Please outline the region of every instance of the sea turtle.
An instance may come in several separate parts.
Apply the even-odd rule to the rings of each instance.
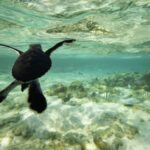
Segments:
[[[43,112],[46,109],[47,105],[46,99],[43,94],[38,79],[39,78],[45,74],[51,67],[52,62],[50,56],[52,52],[61,46],[65,43],[71,43],[75,41],[74,39],[68,39],[58,43],[44,52],[42,49],[40,44],[31,44],[26,52],[22,52],[22,51],[8,45],[2,44],[0,44],[0,46],[4,46],[12,49],[16,51],[19,55],[12,68],[12,76],[16,79],[11,83],[6,87],[6,88],[1,91],[0,92],[0,102],[1,102],[6,98],[10,91],[16,87],[16,86],[21,85],[21,89],[23,92],[26,88],[30,89],[28,91],[28,101],[31,109],[36,111],[39,113]]]

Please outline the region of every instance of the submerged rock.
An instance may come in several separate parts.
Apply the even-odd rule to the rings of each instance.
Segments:
[[[80,81],[74,81],[70,84],[69,88],[71,91],[75,91],[73,90],[78,91],[85,91],[85,89],[82,82]]]
[[[51,87],[50,91],[47,92],[47,94],[51,96],[55,95],[59,97],[57,98],[61,98],[64,102],[68,102],[72,97],[83,98],[87,96],[87,94],[84,86],[82,82],[80,81],[75,81],[73,82],[72,82],[69,86],[61,84],[60,82],[60,84],[56,84]]]
[[[0,120],[3,120],[1,121],[0,122],[0,126],[1,128],[7,126],[12,125],[19,121],[20,121],[21,117],[17,114],[13,114],[9,116],[5,115],[7,116],[3,115],[5,116],[2,116],[6,118],[0,118]],[[12,117],[12,115],[13,115],[13,116]]]
[[[122,104],[124,104],[126,106],[131,107],[135,105],[140,103],[141,101],[135,98],[128,98],[121,100]]]
[[[138,133],[139,135],[139,131],[137,127],[127,124],[124,124],[124,131],[126,135],[129,139],[133,139]]]
[[[125,73],[123,74],[118,74],[111,77],[109,77],[101,79],[96,78],[90,81],[74,81],[67,85],[61,83],[55,84],[51,87],[49,91],[47,91],[47,94],[51,96],[56,96],[61,99],[62,99],[63,102],[73,105],[71,104],[82,104],[71,100],[77,97],[76,101],[78,99],[88,99],[88,101],[92,101],[97,103],[106,102],[117,102],[119,99],[126,106],[133,106],[146,100],[150,98],[146,92],[146,87],[149,87],[148,83],[144,82],[141,74],[136,73],[128,74],[130,73]]]
[[[87,137],[83,134],[82,134],[75,132],[68,132],[68,133],[64,135],[64,140],[68,143],[72,145],[77,144],[83,145],[87,140]]]
[[[82,20],[73,24],[61,25],[63,26],[57,25],[57,27],[51,28],[46,31],[48,33],[56,33],[63,32],[61,33],[74,32],[93,32],[99,34],[110,34],[114,33],[109,30],[105,28],[100,26],[100,25],[97,21],[93,21],[93,19],[89,18]]]
[[[33,135],[34,131],[34,130],[27,125],[22,122],[20,123],[19,124],[16,129],[15,127],[12,132],[15,136],[20,136],[24,138],[29,138]]]
[[[110,147],[111,147],[111,150],[120,150],[123,145],[123,141],[119,138],[115,138],[112,143]]]
[[[99,150],[110,150],[109,145],[105,142],[104,142],[100,136],[95,135],[93,138],[93,140],[96,146]]]
[[[68,91],[67,86],[63,85],[65,84],[59,83],[58,84],[54,84],[47,93],[48,95],[53,96],[55,95],[59,97],[57,98],[60,98],[65,102],[69,101],[71,97],[71,94],[68,94],[67,91],[67,89]]]
[[[42,140],[53,140],[51,141],[56,140],[60,140],[62,135],[60,134],[62,133],[60,133],[56,131],[57,132],[51,131],[51,132],[45,129],[41,130],[39,128],[39,131],[35,133],[33,137],[38,138]]]
[[[145,124],[150,119],[140,118],[136,118],[136,111],[144,111],[144,113],[149,113],[149,93],[142,89],[136,89],[132,86],[127,88],[125,83],[124,85],[124,80],[117,80],[113,81],[117,76],[108,79],[107,82],[113,82],[109,84],[106,84],[106,80],[101,79],[94,79],[90,81],[75,81],[69,84],[60,83],[52,85],[51,89],[46,93],[52,96],[57,96],[56,101],[50,101],[49,106],[47,111],[39,116],[33,113],[23,113],[24,111],[17,115],[12,116],[12,114],[0,117],[1,121],[0,125],[2,129],[0,133],[0,144],[2,139],[6,134],[10,133],[11,137],[9,142],[9,146],[11,146],[11,149],[19,150],[23,143],[24,150],[33,149],[33,150],[42,149],[47,150],[51,149],[62,150],[89,150],[89,146],[93,150],[118,150],[123,149],[125,145],[124,139],[131,141],[140,136],[138,124],[134,125],[135,121]],[[108,95],[108,99],[102,96],[107,91]],[[24,109],[23,105],[19,106]],[[85,96],[80,96],[80,93],[82,94]],[[123,105],[127,106],[129,107],[124,107]],[[129,80],[132,82],[134,80]],[[63,102],[60,100],[62,98]],[[115,81],[117,84],[115,85]]]
[[[54,84],[48,92],[49,95],[57,95],[59,93],[65,93],[67,91],[67,87],[61,83],[57,83],[59,84]]]
[[[111,124],[117,120],[118,114],[116,113],[117,114],[110,112],[105,112],[101,114],[102,115],[96,116],[93,120],[93,124],[97,124],[103,126],[108,125],[106,124]]]

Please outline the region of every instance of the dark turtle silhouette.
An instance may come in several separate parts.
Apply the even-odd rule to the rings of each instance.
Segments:
[[[45,74],[51,67],[51,63],[52,64],[50,56],[52,52],[61,46],[65,43],[71,43],[75,41],[74,39],[68,39],[58,43],[51,48],[45,51],[47,52],[42,51],[41,45],[39,44],[32,44],[26,52],[22,52],[22,51],[8,45],[2,44],[0,44],[0,46],[4,46],[12,49],[16,51],[20,55],[15,62],[12,69],[12,76],[16,79],[4,89],[1,91],[0,92],[0,102],[1,102],[6,98],[10,91],[16,87],[16,86],[21,85],[21,89],[23,92],[26,88],[30,89],[28,91],[28,101],[31,109],[36,111],[39,113],[43,112],[46,109],[47,105],[46,99],[44,96],[39,83],[38,78],[39,78]]]

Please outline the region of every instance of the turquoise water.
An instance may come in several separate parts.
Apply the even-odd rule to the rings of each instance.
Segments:
[[[65,44],[51,55],[52,61],[52,67],[49,72],[39,79],[44,94],[47,100],[48,105],[46,110],[39,114],[30,109],[27,101],[28,95],[28,89],[21,93],[20,85],[10,92],[4,102],[0,103],[0,150],[78,150],[150,150],[150,50],[150,2],[146,0],[83,0],[66,0],[62,1],[58,0],[0,0],[0,43],[10,45],[25,52],[31,43],[40,43],[44,51],[61,41],[70,38],[76,39],[75,43]],[[14,80],[11,74],[12,67],[18,55],[13,50],[0,46],[0,91]]]

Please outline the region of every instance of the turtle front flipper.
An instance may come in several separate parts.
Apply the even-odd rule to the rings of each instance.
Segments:
[[[56,44],[52,47],[47,50],[46,50],[45,54],[49,56],[50,56],[53,51],[60,47],[65,43],[71,43],[77,40],[73,39],[67,39],[65,40],[60,42]]]
[[[29,84],[28,103],[29,101],[30,107],[31,109],[37,111],[39,113],[41,113],[46,109],[47,105],[46,99],[43,94],[41,89],[40,84],[38,81],[39,80],[35,80]]]
[[[25,53],[20,50],[8,45],[4,44],[1,44],[0,42],[0,46],[2,46],[10,48],[14,50],[20,55],[24,54],[22,53]]]
[[[19,82],[15,80],[16,81],[14,81],[7,86],[6,88],[1,91],[0,92],[0,102],[2,102],[8,95],[10,91],[14,89],[18,84],[19,86]]]

